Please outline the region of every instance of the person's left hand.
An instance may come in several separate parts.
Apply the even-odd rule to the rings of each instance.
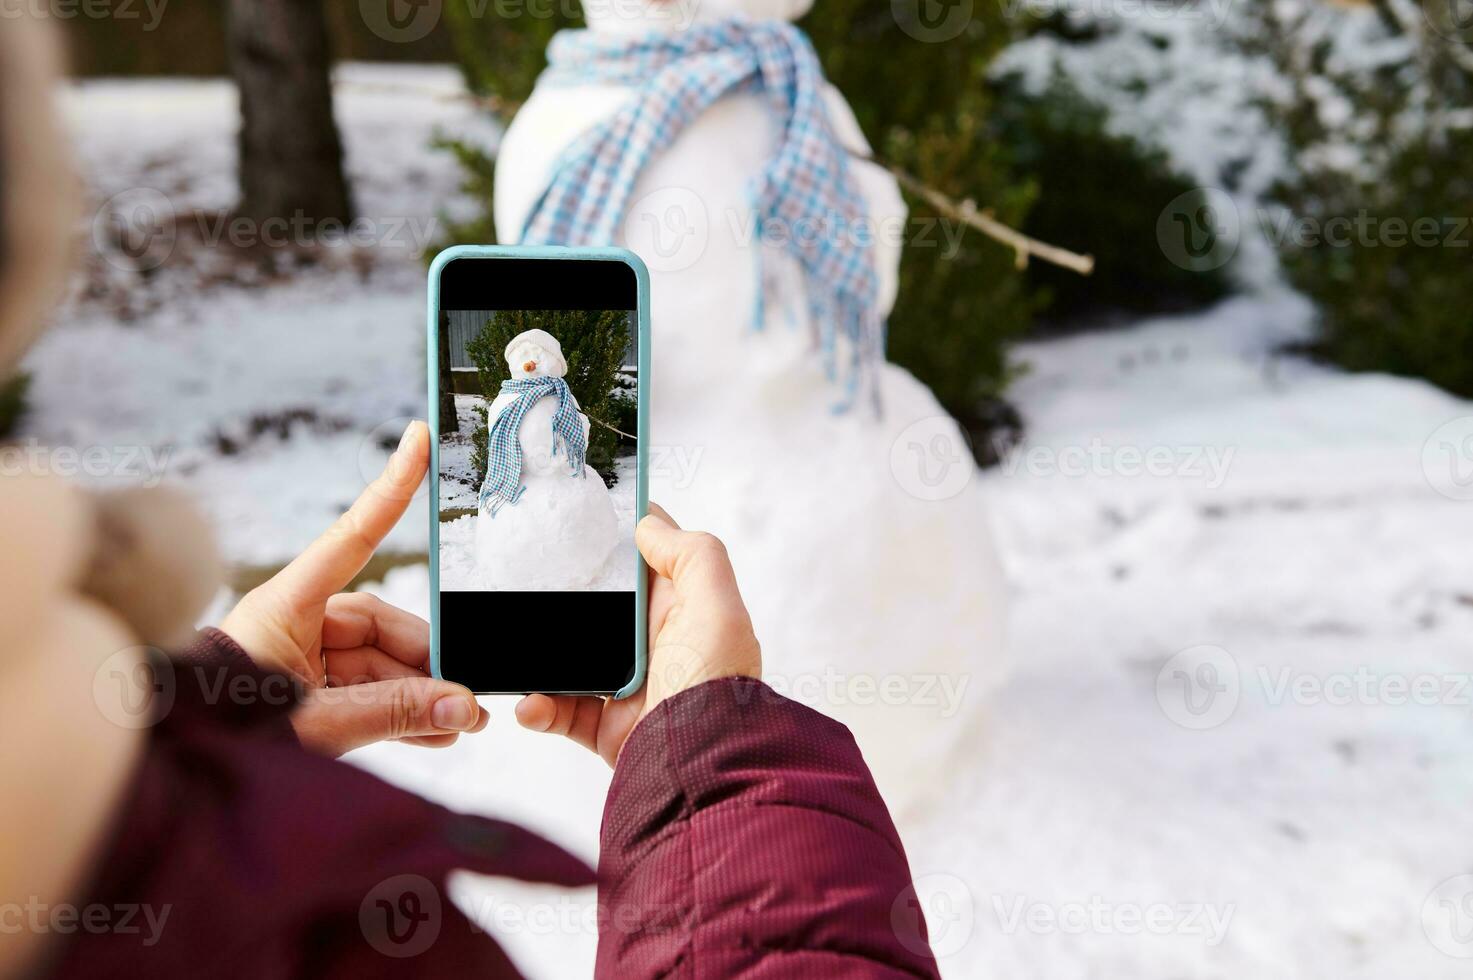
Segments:
[[[454,744],[459,732],[480,732],[489,719],[466,687],[428,677],[429,629],[427,622],[365,593],[342,593],[405,511],[426,472],[429,459],[429,430],[423,422],[411,422],[383,472],[323,535],[271,579],[246,594],[219,627],[263,667],[293,674],[308,688],[307,698],[291,716],[297,735],[307,748],[333,756],[378,740],[393,739],[436,748]]]

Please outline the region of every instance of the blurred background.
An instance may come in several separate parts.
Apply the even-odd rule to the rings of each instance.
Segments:
[[[944,973],[961,977],[1463,977],[1473,961],[1473,650],[1473,230],[1473,1],[820,0],[801,22],[881,158],[916,178],[899,299],[889,323],[889,356],[930,386],[970,435],[1014,597],[1011,683],[975,713],[970,763],[937,803],[899,817]],[[539,73],[548,37],[582,21],[575,0],[248,0],[36,2],[67,36],[75,78],[61,95],[85,189],[75,274],[52,329],[0,392],[0,436],[11,446],[109,447],[71,474],[98,485],[166,480],[190,489],[215,519],[233,572],[212,616],[295,554],[356,496],[424,405],[423,283],[427,261],[445,244],[498,240],[489,211],[498,136]],[[432,757],[397,745],[361,751],[353,761],[453,805],[517,817],[591,857],[606,774],[598,761],[519,733],[500,704],[489,734]],[[565,901],[524,888],[467,879],[461,897],[534,976],[586,976],[592,963],[591,894]],[[421,614],[428,607],[424,499],[363,576],[363,586]],[[957,220],[971,206],[1038,240],[1094,258],[1089,276],[1014,251]]]

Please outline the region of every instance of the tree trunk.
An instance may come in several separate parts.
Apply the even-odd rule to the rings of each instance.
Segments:
[[[230,0],[229,42],[232,70],[239,89],[242,123],[239,137],[241,198],[238,210],[242,216],[262,221],[269,218],[303,219],[309,229],[328,219],[346,222],[353,217],[349,190],[343,169],[342,150],[333,112],[328,31],[320,0]]]
[[[443,435],[458,432],[458,421],[453,392],[453,380],[448,317],[441,312],[438,330],[439,339],[437,345],[438,350],[439,380],[438,402],[439,432]]]

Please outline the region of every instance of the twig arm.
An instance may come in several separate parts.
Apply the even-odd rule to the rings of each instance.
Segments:
[[[592,416],[587,416],[590,421],[623,437],[637,442],[637,437],[624,432],[605,422]]]
[[[1030,237],[998,221],[987,211],[978,209],[971,199],[956,201],[900,168],[874,157],[855,154],[857,158],[865,160],[889,172],[902,187],[919,197],[943,215],[967,225],[1014,250],[1019,270],[1026,268],[1031,256],[1086,276],[1091,274],[1094,268],[1093,255],[1075,253]]]

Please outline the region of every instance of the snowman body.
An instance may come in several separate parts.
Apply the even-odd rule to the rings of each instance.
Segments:
[[[838,386],[826,378],[814,342],[801,267],[784,247],[750,235],[750,187],[777,147],[777,123],[759,93],[735,93],[717,101],[641,172],[620,242],[645,260],[651,278],[651,435],[660,455],[650,465],[650,495],[686,526],[713,531],[727,543],[763,649],[768,682],[849,725],[888,796],[900,803],[945,788],[938,776],[981,696],[1003,678],[1003,581],[966,442],[928,389],[900,367],[882,363],[876,383],[884,411],[877,417],[863,406],[835,415]],[[496,226],[517,235],[550,180],[557,158],[569,143],[634,97],[633,89],[613,85],[539,86],[512,122],[499,149],[495,203]],[[902,232],[876,235],[874,252],[882,314],[894,304],[907,208],[891,176],[874,165],[855,160],[854,178],[876,228]],[[700,19],[733,14],[794,18],[806,10],[806,0],[710,0],[702,5],[648,4],[638,13],[588,13],[592,30],[625,31],[677,29],[670,19],[682,13]],[[962,453],[969,476],[958,492],[937,500],[909,446],[928,451],[936,434]],[[841,142],[862,154],[869,149],[851,110],[838,91],[826,85],[828,115]],[[753,329],[760,288],[764,322]]]
[[[517,502],[501,504],[492,515],[489,500],[481,505],[476,522],[476,556],[483,580],[491,588],[507,591],[559,591],[583,589],[598,576],[611,557],[618,535],[616,515],[607,489],[597,472],[583,463],[581,473],[572,473],[566,451],[556,447],[553,424],[558,399],[549,395],[536,401],[523,415],[517,436],[522,452],[521,483],[526,488]],[[508,361],[514,377],[562,376],[550,352],[534,353],[531,345],[518,344],[519,337],[508,346]],[[492,424],[515,403],[516,395],[502,393],[488,408],[488,424]],[[590,423],[581,413],[577,416],[586,442]]]

